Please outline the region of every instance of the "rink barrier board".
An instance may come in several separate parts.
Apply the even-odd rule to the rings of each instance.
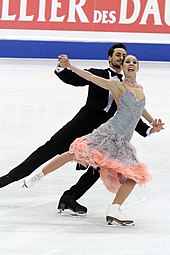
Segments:
[[[44,41],[22,40],[0,40],[0,57],[3,58],[47,58],[56,59],[59,54],[63,53],[68,55],[72,59],[82,59],[103,60],[107,59],[107,54],[108,50],[113,44],[109,42],[101,43],[103,42],[78,42],[66,41],[68,42],[62,41]],[[129,43],[123,42],[127,47],[128,53],[136,55],[139,60],[144,61],[170,61],[170,44],[142,43]],[[112,43],[117,43],[116,41]]]

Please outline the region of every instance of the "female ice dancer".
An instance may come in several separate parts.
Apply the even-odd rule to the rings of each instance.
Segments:
[[[108,80],[94,75],[87,71],[82,70],[72,65],[66,57],[64,57],[68,67],[77,74],[101,87],[111,91],[113,93],[118,109],[115,115],[111,119],[89,134],[76,139],[70,146],[69,151],[57,156],[51,161],[38,173],[33,173],[24,179],[24,186],[28,188],[41,179],[47,174],[57,169],[66,163],[73,160],[83,165],[89,165],[95,168],[100,167],[100,177],[110,192],[117,193],[112,203],[109,207],[106,213],[106,220],[108,224],[112,224],[116,222],[120,224],[134,224],[134,221],[123,214],[121,210],[121,206],[133,189],[136,183],[140,185],[145,184],[152,179],[145,164],[139,162],[136,155],[135,148],[130,143],[130,141],[137,123],[141,115],[151,124],[154,120],[144,107],[145,105],[145,98],[142,86],[137,83],[136,78],[136,74],[139,68],[139,64],[137,58],[131,54],[125,57],[123,64],[123,69],[125,77],[124,81],[122,82],[115,80]],[[163,124],[161,120],[159,120],[158,130],[163,129]]]

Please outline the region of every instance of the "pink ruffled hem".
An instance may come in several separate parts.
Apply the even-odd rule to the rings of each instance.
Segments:
[[[142,185],[144,185],[152,179],[150,173],[148,172],[148,168],[145,164],[141,163],[137,165],[133,166],[123,166],[120,161],[115,159],[116,160],[112,160],[105,166],[101,167],[100,172],[100,176],[103,182],[109,191],[113,193],[117,192],[117,191],[121,185],[126,179],[130,179],[134,180],[137,184]]]
[[[151,176],[146,165],[142,163],[131,166],[125,166],[121,161],[117,159],[113,159],[108,156],[110,155],[106,153],[103,155],[102,149],[98,148],[97,149],[91,148],[89,148],[89,146],[90,142],[85,139],[84,137],[80,137],[75,140],[71,145],[69,151],[70,153],[74,154],[74,160],[79,163],[83,165],[89,165],[94,167],[95,168],[100,167],[100,176],[106,187],[109,191],[113,193],[117,192],[117,191],[123,182],[128,178],[133,180],[140,185],[144,185],[145,184],[151,180]]]

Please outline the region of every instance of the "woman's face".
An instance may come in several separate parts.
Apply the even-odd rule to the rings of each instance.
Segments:
[[[139,65],[138,61],[136,57],[132,55],[127,55],[124,60],[123,65],[123,70],[125,77],[134,78],[136,77],[136,73],[139,69]]]

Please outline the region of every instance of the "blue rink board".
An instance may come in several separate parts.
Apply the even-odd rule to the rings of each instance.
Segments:
[[[58,55],[62,53],[66,54],[72,59],[82,59],[103,60],[107,59],[107,53],[108,49],[112,46],[112,43],[107,43],[95,42],[81,42],[47,41],[42,41],[20,40],[0,40],[0,57],[3,58],[57,58]],[[139,60],[146,61],[170,61],[170,44],[160,44],[138,43],[129,43],[123,42],[127,47],[128,53],[133,54],[137,56]],[[117,43],[116,41],[113,43]]]

